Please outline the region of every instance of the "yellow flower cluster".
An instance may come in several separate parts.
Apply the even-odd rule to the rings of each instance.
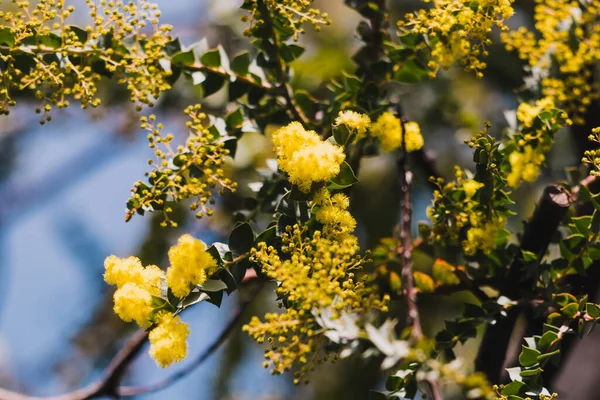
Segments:
[[[506,224],[506,218],[502,217],[489,217],[481,212],[471,213],[469,218],[471,227],[467,231],[466,238],[462,243],[464,253],[468,255],[474,255],[479,249],[484,253],[488,253],[496,248],[496,239],[499,233],[504,227]]]
[[[371,125],[371,121],[368,115],[363,114],[349,110],[341,111],[336,118],[334,126],[345,125],[352,134],[353,132],[356,136],[356,141],[366,136],[367,131]]]
[[[593,168],[590,172],[590,175],[600,176],[600,150],[588,150],[584,152],[584,156],[581,162],[588,164]],[[589,135],[588,139],[596,144],[600,144],[600,127],[592,128],[592,134]]]
[[[252,259],[260,264],[265,275],[278,282],[277,294],[286,310],[280,314],[271,313],[266,315],[264,322],[255,316],[243,329],[261,344],[267,338],[270,347],[265,351],[265,367],[272,366],[272,374],[280,374],[297,366],[295,383],[299,382],[302,376],[314,368],[315,364],[327,359],[324,354],[325,336],[323,330],[317,323],[315,317],[320,315],[320,310],[332,308],[334,312],[333,318],[338,318],[341,311],[360,314],[372,309],[385,309],[388,298],[378,299],[366,285],[364,279],[356,279],[355,272],[360,269],[365,259],[358,254],[359,249],[356,237],[350,233],[356,224],[347,211],[348,199],[342,195],[331,195],[321,192],[313,206],[318,207],[317,218],[324,225],[323,230],[309,234],[307,228],[296,225],[286,227],[286,233],[282,234],[283,245],[280,253],[277,249],[262,242],[252,251]]]
[[[287,173],[291,183],[298,186],[303,192],[309,192],[313,182],[324,182],[336,176],[340,171],[340,166],[345,158],[343,149],[328,142],[322,141],[315,131],[306,131],[299,122],[293,122],[275,131],[272,140],[278,159],[279,168]]]
[[[140,180],[135,184],[128,204],[127,221],[137,212],[143,214],[144,210],[161,210],[165,216],[164,227],[169,221],[173,227],[177,224],[169,219],[169,214],[172,210],[165,202],[165,198],[175,202],[187,199],[195,199],[190,206],[191,211],[196,211],[196,217],[200,218],[206,215],[212,215],[213,211],[209,205],[214,204],[213,192],[219,187],[221,195],[225,190],[235,191],[237,184],[225,176],[225,159],[231,152],[203,125],[207,115],[202,113],[200,105],[186,107],[185,113],[190,118],[186,125],[189,130],[189,136],[185,145],[180,145],[174,151],[171,144],[174,138],[172,134],[163,135],[163,123],[157,123],[154,115],[141,118],[141,127],[149,132],[148,137],[150,147],[154,150],[157,161],[150,160],[147,162],[155,168],[148,174],[150,186]]]
[[[576,123],[583,123],[582,117],[591,101],[599,97],[599,93],[592,83],[595,66],[600,59],[600,27],[598,23],[599,7],[596,2],[581,2],[573,0],[537,0],[534,12],[535,26],[539,36],[523,27],[502,36],[508,50],[516,50],[520,58],[528,62],[538,80],[542,94],[549,97],[572,117]]]
[[[125,322],[135,321],[140,327],[146,328],[154,326],[149,335],[151,345],[150,354],[159,366],[163,367],[182,360],[187,355],[187,345],[186,340],[189,334],[189,326],[172,314],[173,308],[164,292],[169,287],[175,297],[182,298],[189,294],[193,286],[206,282],[208,276],[216,271],[216,262],[206,250],[206,246],[203,242],[185,234],[179,240],[177,244],[171,247],[168,253],[171,265],[165,274],[161,269],[154,265],[143,267],[141,262],[137,257],[119,258],[113,255],[106,258],[104,279],[109,284],[118,286],[114,296],[114,311]]]
[[[463,180],[462,187],[468,199],[472,198],[480,188],[484,186],[484,184],[480,182],[478,182],[473,179],[468,179],[464,181]]]
[[[118,83],[126,86],[130,93],[132,102],[152,104],[162,91],[171,89],[167,80],[170,73],[161,67],[159,61],[167,56],[163,49],[171,39],[169,34],[171,27],[167,25],[158,26],[159,11],[156,6],[145,0],[135,2],[86,0],[92,24],[82,29],[67,25],[67,21],[76,9],[72,6],[67,6],[65,0],[41,0],[32,5],[27,1],[14,1],[17,11],[0,11],[0,18],[3,22],[3,45],[0,54],[3,64],[0,74],[0,113],[8,113],[8,107],[16,104],[11,95],[12,91],[30,90],[42,105],[35,111],[42,114],[41,122],[49,121],[52,107],[68,107],[70,98],[79,101],[83,108],[100,105],[96,84],[103,76],[114,75]],[[103,38],[110,34],[110,41]]]
[[[349,206],[349,199],[344,193],[337,193],[332,196],[326,188],[322,188],[319,192],[316,193],[313,199],[312,204],[314,208],[319,207],[315,214],[317,221],[323,224],[325,230],[340,237],[349,237],[356,227],[356,221],[347,209]]]
[[[478,209],[481,205],[479,201],[473,198],[479,189],[483,188],[483,183],[467,178],[466,172],[455,166],[455,181],[445,183],[441,177],[434,182],[440,187],[434,193],[433,205],[428,207],[426,212],[428,217],[433,223],[433,236],[437,242],[443,243],[447,241],[456,242],[460,240],[464,253],[468,255],[474,255],[479,249],[485,253],[495,249],[497,236],[506,224],[506,218],[494,215],[493,211],[483,212]],[[454,197],[454,193],[459,190],[464,191],[464,196]],[[447,208],[449,198],[451,198],[452,210]]]
[[[208,276],[214,273],[217,267],[216,260],[208,253],[206,245],[201,241],[192,237],[191,235],[187,234],[179,238],[178,243],[170,248],[168,254],[169,260],[171,264],[167,271],[166,277],[168,285],[174,295],[180,298],[187,296],[191,290],[192,286],[203,284],[208,278]]]
[[[249,28],[243,33],[247,36],[251,36],[265,23],[265,19],[270,19],[274,17],[278,19],[278,23],[289,28],[292,32],[294,40],[299,40],[299,35],[305,32],[303,25],[307,23],[311,24],[316,31],[320,30],[321,25],[329,25],[331,22],[327,14],[321,12],[317,9],[311,7],[313,0],[250,0],[248,6],[251,18],[245,16],[241,19],[246,22],[250,20],[251,24]],[[266,16],[262,14],[267,11],[272,15]]]
[[[522,102],[519,106],[516,113],[517,118],[524,127],[531,127],[533,123],[535,118],[543,111],[549,111],[555,108],[555,105],[553,99],[548,97],[545,97],[535,102],[535,106],[525,102]]]
[[[157,326],[149,333],[150,349],[150,355],[160,367],[164,368],[175,362],[181,362],[187,355],[187,338],[190,333],[189,325],[181,321],[179,316],[174,316],[170,313],[162,312],[157,315]]]
[[[484,0],[476,2],[464,0],[423,0],[434,4],[432,8],[405,15],[405,20],[397,23],[402,32],[427,36],[427,41],[421,45],[423,50],[428,50],[432,53],[428,66],[432,70],[431,75],[435,76],[440,68],[448,69],[455,60],[460,60],[467,70],[476,72],[478,77],[483,77],[482,71],[487,65],[479,58],[487,56],[486,46],[492,43],[489,36],[494,25],[504,31],[508,29],[503,22],[513,15],[512,0]]]
[[[528,182],[532,182],[536,180],[540,172],[540,167],[545,159],[545,155],[530,145],[526,145],[523,149],[517,150],[513,152],[509,155],[509,162],[511,167],[511,171],[507,176],[507,182],[510,187],[517,187],[523,179]]]
[[[154,265],[144,268],[138,258],[132,257],[121,259],[115,256],[108,256],[104,262],[105,270],[104,279],[109,284],[118,286],[114,296],[114,311],[121,319],[127,322],[134,321],[141,327],[147,327],[151,325],[150,316],[152,309],[151,304],[152,296],[160,297],[161,293],[161,282],[164,277],[164,272]]]
[[[393,114],[389,112],[384,112],[371,127],[371,135],[378,138],[384,151],[389,152],[396,150],[402,146],[402,138],[403,134],[401,121]],[[417,151],[423,147],[424,141],[421,134],[419,125],[415,122],[410,121],[403,124],[405,129],[406,151],[409,152]]]

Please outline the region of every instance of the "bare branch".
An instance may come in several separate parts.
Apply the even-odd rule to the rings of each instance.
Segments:
[[[262,285],[258,285],[250,299],[243,301],[239,308],[221,333],[211,345],[192,362],[170,376],[161,381],[149,385],[135,386],[127,386],[119,387],[116,391],[117,397],[128,397],[157,392],[166,388],[174,384],[191,373],[215,352],[227,339],[237,326],[243,317],[249,305],[259,292]]]
[[[522,251],[532,252],[540,256],[544,254],[562,219],[566,214],[573,201],[572,195],[559,186],[553,185],[546,187],[530,220],[525,227],[519,251],[515,257],[504,279],[501,295],[513,299],[517,299],[520,293],[526,291],[532,291],[533,279],[519,280],[523,274],[523,262]],[[485,332],[475,363],[476,370],[485,373],[490,382],[499,383],[503,369],[511,336],[520,311],[518,307],[512,307],[506,317],[498,320],[495,325],[490,325]]]
[[[413,246],[411,234],[412,214],[411,192],[412,174],[407,167],[406,146],[406,142],[405,138],[406,134],[405,120],[401,116],[402,146],[402,151],[397,163],[401,181],[401,211],[400,236],[402,267],[401,273],[403,294],[406,300],[408,317],[411,328],[411,337],[417,342],[421,341],[424,337],[420,320],[419,311],[416,303],[417,299],[414,280],[412,264],[412,250]],[[432,396],[433,400],[441,400],[443,399],[437,380],[429,379],[426,382]]]

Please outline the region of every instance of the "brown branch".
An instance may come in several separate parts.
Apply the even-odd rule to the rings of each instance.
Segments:
[[[130,338],[126,344],[112,360],[106,369],[102,379],[89,385],[66,394],[56,396],[42,397],[29,396],[15,392],[0,388],[0,400],[86,400],[104,396],[115,396],[115,389],[129,365],[139,353],[148,338],[148,333],[144,330],[140,329]]]
[[[503,281],[500,294],[514,300],[518,298],[521,292],[531,292],[535,281],[535,277],[529,277],[523,280],[524,272],[524,263],[521,251],[533,252],[541,258],[547,249],[552,238],[573,201],[571,194],[559,186],[552,185],[545,188],[538,204],[530,220],[525,227],[520,247]],[[498,320],[495,325],[490,325],[486,330],[475,361],[475,370],[485,373],[491,383],[499,383],[502,373],[511,336],[520,311],[519,306],[509,309],[506,317]]]
[[[117,397],[128,397],[157,392],[166,388],[174,384],[191,373],[215,352],[229,337],[243,317],[249,305],[259,292],[262,285],[258,285],[257,289],[255,289],[250,298],[242,303],[239,308],[214,342],[208,348],[189,364],[184,367],[170,376],[153,384],[138,386],[125,386],[119,387],[116,391]]]
[[[253,292],[250,299],[244,302],[240,309],[211,346],[189,365],[165,380],[152,385],[135,387],[119,387],[120,383],[124,374],[131,363],[137,356],[148,339],[148,332],[142,329],[138,330],[112,360],[107,367],[101,379],[84,387],[62,395],[43,397],[30,396],[0,388],[0,400],[89,400],[101,397],[124,397],[157,391],[167,387],[184,377],[201,364],[224,343],[239,321],[247,306],[258,293],[262,285],[258,285],[257,289]],[[246,285],[257,280],[256,274],[247,272],[242,282]]]
[[[402,270],[401,268],[402,288],[403,294],[406,300],[408,317],[411,328],[411,335],[414,341],[419,342],[424,338],[418,308],[416,303],[417,299],[414,280],[412,264],[412,251],[413,245],[411,235],[412,212],[411,193],[412,174],[407,167],[406,146],[406,142],[405,138],[406,134],[405,119],[401,117],[402,145],[401,147],[402,151],[397,161],[401,182],[401,218],[399,239],[401,246]],[[430,390],[433,400],[443,400],[438,384],[437,380],[429,379],[425,381]]]

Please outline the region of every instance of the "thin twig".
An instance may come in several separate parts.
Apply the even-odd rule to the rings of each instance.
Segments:
[[[286,68],[280,53],[280,44],[278,35],[273,24],[269,8],[264,2],[263,0],[258,0],[258,2],[264,23],[264,24],[270,32],[273,46],[273,54],[270,55],[276,63],[276,68],[278,83],[280,84],[282,94],[286,101],[289,110],[294,118],[304,125],[308,124],[309,120],[297,104],[294,98],[293,90],[289,82],[285,68]]]
[[[118,388],[116,392],[119,397],[128,397],[157,392],[166,388],[174,384],[191,373],[215,352],[229,337],[243,317],[249,305],[256,296],[260,290],[261,285],[259,285],[250,298],[242,303],[239,308],[214,342],[192,362],[170,376],[160,381],[153,384],[137,386],[123,386]]]
[[[402,151],[397,162],[401,180],[401,214],[400,235],[402,266],[401,272],[403,293],[406,300],[408,317],[411,328],[411,335],[414,341],[419,342],[424,338],[418,309],[412,264],[412,245],[411,231],[412,215],[411,192],[412,174],[408,168],[407,163],[406,142],[405,138],[406,134],[405,119],[400,116],[402,136]],[[434,379],[425,380],[431,393],[432,400],[444,400],[438,385],[438,381]]]
[[[222,345],[236,326],[247,306],[260,290],[261,284],[252,294],[250,300],[244,302],[240,309],[211,346],[189,365],[165,380],[152,385],[135,387],[119,387],[120,383],[125,372],[131,363],[137,356],[148,339],[148,332],[143,329],[138,330],[112,360],[106,369],[101,379],[84,387],[62,395],[45,397],[28,396],[20,393],[0,388],[0,400],[89,400],[101,397],[124,397],[153,392],[160,390],[169,386],[190,373],[201,364]],[[256,280],[256,275],[248,274],[242,281],[246,284]]]

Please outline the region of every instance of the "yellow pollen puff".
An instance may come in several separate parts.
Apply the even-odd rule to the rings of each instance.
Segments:
[[[535,151],[532,146],[528,145],[524,147],[523,152],[516,151],[510,154],[509,161],[511,168],[511,172],[508,174],[507,179],[508,185],[512,187],[516,187],[520,184],[521,180],[532,182],[538,177],[541,165],[545,159],[544,154]]]
[[[114,295],[114,311],[123,321],[128,322],[134,321],[141,327],[146,327],[150,326],[149,317],[152,311],[151,304],[151,295],[148,290],[132,282],[129,282],[118,288]]]
[[[517,119],[522,123],[524,127],[531,127],[535,118],[543,111],[549,111],[555,107],[554,102],[551,98],[546,97],[535,102],[535,106],[528,103],[521,103],[517,110]]]
[[[367,131],[371,125],[371,121],[368,115],[363,114],[349,110],[341,111],[335,121],[335,126],[346,125],[350,130],[354,130],[357,135],[357,140],[365,136]]]
[[[485,185],[472,179],[468,179],[463,182],[463,190],[464,190],[467,197],[468,198],[470,198],[474,196],[477,191],[478,190]]]
[[[328,142],[321,141],[315,131],[306,131],[299,122],[293,122],[288,125],[277,130],[273,135],[272,141],[277,155],[279,168],[287,173],[292,184],[296,185],[304,192],[310,191],[312,183],[326,181],[336,176],[340,170],[340,164],[346,159],[342,149]]]
[[[122,286],[128,282],[133,282],[138,284],[142,284],[144,280],[142,274],[144,270],[140,260],[136,257],[129,257],[124,259],[111,255],[105,259],[104,265],[105,269],[104,278],[105,282],[111,285]]]
[[[379,139],[381,143],[381,147],[384,151],[389,152],[396,150],[402,146],[402,125],[400,120],[393,113],[384,112],[371,127],[371,134]],[[414,121],[404,123],[406,146],[406,151],[409,152],[417,151],[423,147],[424,142],[419,125]]]
[[[187,339],[190,332],[189,325],[181,321],[179,316],[174,316],[169,313],[163,313],[158,316],[158,325],[149,333],[150,349],[150,355],[161,368],[165,368],[173,363],[182,361],[187,355],[188,350]]]
[[[166,277],[168,286],[176,297],[182,298],[186,296],[191,290],[194,285],[199,285],[205,282],[210,274],[216,269],[217,265],[216,261],[210,254],[206,252],[207,247],[204,242],[194,238],[191,235],[187,234],[179,238],[178,243],[170,248],[168,254],[169,260],[171,264],[167,271]]]

